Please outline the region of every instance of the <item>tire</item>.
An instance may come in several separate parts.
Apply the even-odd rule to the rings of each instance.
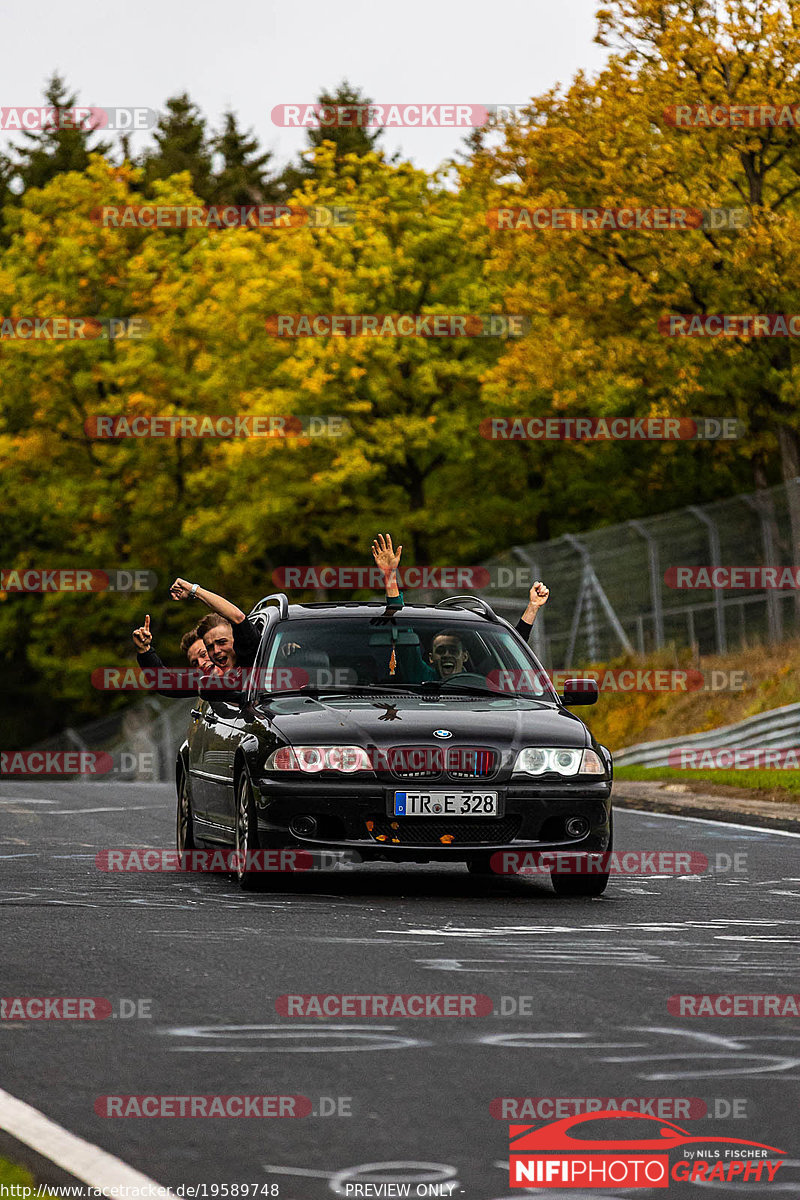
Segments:
[[[190,790],[187,772],[182,768],[178,790],[178,796],[176,818],[176,843],[178,851],[194,850],[196,848]]]
[[[247,772],[243,769],[237,787],[235,834],[235,847],[237,855],[236,877],[241,889],[245,891],[256,891],[263,883],[263,873],[253,870],[248,861],[248,856],[259,849],[256,813],[251,783]]]
[[[606,872],[587,875],[558,874],[551,871],[551,882],[557,896],[568,898],[573,897],[582,897],[587,898],[598,897],[604,893],[609,883],[610,873]],[[611,854],[613,846],[613,819],[610,814],[610,827],[609,842],[605,853]]]

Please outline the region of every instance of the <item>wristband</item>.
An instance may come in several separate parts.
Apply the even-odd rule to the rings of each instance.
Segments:
[[[199,585],[198,583],[194,583],[190,589],[190,596],[194,598],[196,595]]]

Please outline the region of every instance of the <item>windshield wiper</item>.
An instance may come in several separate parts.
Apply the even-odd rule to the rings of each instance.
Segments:
[[[382,693],[395,694],[400,693],[413,696],[420,694],[413,689],[413,685],[407,684],[401,684],[397,685],[387,684],[367,683],[369,684],[355,685],[352,690],[355,691],[377,692]]]
[[[351,694],[339,688],[335,688],[331,686],[325,687],[307,687],[287,689],[281,689],[277,691],[268,693],[262,693],[259,697],[260,701],[270,701],[287,697],[305,696],[316,697],[322,695],[326,695],[337,696]]]
[[[494,697],[502,696],[503,693],[469,684],[456,684],[450,685],[447,680],[425,682],[422,686],[424,695],[438,695],[444,692],[457,692],[463,694]]]
[[[270,700],[286,697],[305,696],[310,696],[314,697],[322,695],[333,696],[350,696],[365,693],[417,695],[408,685],[400,685],[362,684],[343,687],[335,687],[331,685],[324,687],[317,687],[313,686],[285,689],[281,689],[271,693],[265,693],[261,695]]]

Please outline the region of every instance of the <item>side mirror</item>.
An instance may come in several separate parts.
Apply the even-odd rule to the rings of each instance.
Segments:
[[[598,684],[594,679],[586,678],[567,679],[564,684],[564,689],[561,701],[564,706],[583,706],[596,704],[599,696]]]

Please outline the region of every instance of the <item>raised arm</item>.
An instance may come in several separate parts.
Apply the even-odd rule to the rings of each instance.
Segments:
[[[185,600],[191,598],[196,598],[200,600],[209,608],[223,617],[233,625],[237,625],[245,620],[244,612],[226,599],[202,587],[198,584],[193,584],[179,577],[175,581],[170,589],[170,595],[173,600]]]
[[[378,534],[377,539],[372,542],[372,552],[375,563],[383,574],[386,596],[387,600],[393,601],[400,598],[400,591],[397,579],[397,572],[402,552],[402,544],[394,551],[391,534]]]
[[[546,585],[539,581],[535,581],[530,589],[528,604],[516,627],[516,631],[527,641],[535,621],[541,608],[547,603],[550,593]]]

